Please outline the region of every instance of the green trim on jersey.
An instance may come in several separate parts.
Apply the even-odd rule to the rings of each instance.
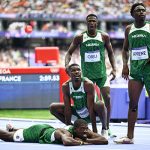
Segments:
[[[105,76],[106,76],[105,56],[105,48],[104,43],[102,39],[102,31],[98,30],[97,31],[96,30],[97,34],[95,37],[92,37],[88,36],[87,31],[83,32],[83,41],[80,45],[81,64],[82,72],[84,77],[86,77],[90,79],[94,79],[101,78]]]
[[[148,61],[148,58],[150,58],[150,23],[148,22],[144,22],[146,23],[145,26],[144,26],[140,28],[136,28],[134,24],[131,25],[131,28],[128,37],[129,42],[130,58],[130,74],[142,74],[143,68]]]

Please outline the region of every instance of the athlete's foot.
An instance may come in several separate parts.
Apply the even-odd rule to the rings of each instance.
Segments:
[[[121,137],[123,138],[116,139],[113,141],[117,144],[134,144],[134,139],[131,139],[127,137]]]
[[[14,127],[10,124],[6,124],[6,130],[9,132],[13,132],[14,131]]]
[[[108,141],[108,130],[102,129],[101,134],[101,135],[107,139]]]

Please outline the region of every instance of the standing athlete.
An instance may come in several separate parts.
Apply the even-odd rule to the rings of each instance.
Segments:
[[[91,131],[88,127],[88,126],[87,122],[81,119],[79,119],[75,121],[73,126],[68,126],[66,129],[62,128],[57,128],[57,129],[47,124],[41,124],[33,125],[25,129],[17,129],[13,128],[9,125],[10,126],[7,126],[9,131],[1,130],[0,128],[0,139],[1,139],[7,142],[22,142],[31,143],[50,144],[62,144],[66,146],[74,146],[88,144],[108,144],[108,140],[103,137],[100,135]]]
[[[110,42],[110,38],[108,34],[102,31],[98,30],[97,29],[98,19],[96,15],[94,14],[90,14],[86,17],[87,27],[87,31],[86,31],[81,34],[76,36],[73,40],[69,48],[65,57],[65,67],[67,68],[71,59],[73,52],[80,46],[81,63],[82,70],[83,76],[89,78],[92,82],[97,84],[100,89],[101,93],[107,109],[107,127],[109,130],[110,114],[111,109],[110,98],[110,82],[107,77],[106,71],[105,58],[105,48],[107,51],[108,55],[112,68],[112,70],[110,74],[112,75],[112,80],[115,79],[116,75],[116,68],[115,63],[113,50]],[[109,132],[110,134],[110,129]]]
[[[145,85],[147,91],[150,98],[150,23],[149,23],[145,21],[146,15],[146,9],[144,4],[142,3],[137,3],[133,4],[130,11],[131,15],[134,19],[134,23],[127,26],[125,32],[125,38],[123,46],[123,50],[122,54],[123,60],[123,65],[122,76],[125,80],[129,79],[128,86],[129,96],[130,100],[128,114],[128,127],[127,136],[116,140],[113,142],[124,144],[133,144],[134,132],[135,123],[137,119],[139,98],[144,85]],[[130,77],[129,75],[129,71],[128,64],[129,54],[130,56]]]
[[[89,78],[81,77],[81,70],[79,65],[77,64],[71,64],[68,68],[68,73],[70,77],[70,79],[63,84],[62,88],[63,92],[64,104],[58,103],[52,103],[50,106],[50,111],[54,116],[67,125],[70,125],[72,120],[71,119],[72,115],[76,116],[77,118],[81,118],[87,121],[92,123],[92,127],[94,132],[97,132],[96,121],[96,117],[97,115],[100,119],[102,123],[102,129],[101,134],[106,138],[108,138],[107,123],[107,112],[106,108],[104,104],[101,100],[99,100],[95,90],[93,82],[88,79]],[[71,105],[71,99],[73,100],[74,104],[75,105]]]

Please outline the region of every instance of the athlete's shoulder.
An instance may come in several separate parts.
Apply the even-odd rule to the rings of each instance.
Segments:
[[[127,36],[130,32],[131,28],[135,27],[134,26],[134,23],[127,25],[125,29],[125,33]]]
[[[134,23],[132,23],[126,26],[126,30],[132,29],[130,28],[134,26]]]
[[[106,36],[110,35],[106,32],[101,30],[97,30],[97,33],[99,33],[103,35],[108,35]]]
[[[71,79],[68,79],[67,81],[62,84],[62,88],[64,89],[68,88],[69,84],[70,81],[71,83]]]
[[[87,33],[86,29],[85,31],[83,31],[80,33],[76,34],[75,38],[78,38],[83,37],[84,34],[88,34]]]
[[[83,34],[81,33],[79,34],[77,34],[74,38],[75,45],[81,44],[81,43],[83,39]]]

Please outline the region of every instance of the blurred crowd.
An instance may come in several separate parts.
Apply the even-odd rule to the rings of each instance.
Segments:
[[[56,14],[61,14],[59,15],[66,14],[81,15],[85,15],[89,13],[95,13],[101,15],[101,14],[105,15],[109,14],[114,16],[119,16],[123,14],[125,15],[130,13],[129,12],[130,6],[137,1],[140,1],[138,0],[4,0],[0,1],[0,13],[17,13],[21,14],[28,13],[32,13],[38,14],[36,13]],[[150,1],[148,0],[142,0],[148,8],[146,9],[149,9],[150,5]]]
[[[29,50],[21,49],[15,49],[15,50],[11,48],[11,49],[6,50],[2,49],[0,51],[0,68],[17,67],[22,67],[20,68],[26,67],[30,66],[29,65],[33,67],[34,66],[45,66],[46,64],[39,63],[35,63],[35,55],[34,51],[31,50],[29,54],[28,51]],[[115,58],[117,65],[117,77],[120,77],[121,75],[122,67],[122,63],[121,50],[119,49],[115,49],[114,54],[115,52]],[[64,67],[65,57],[66,51],[64,50],[60,50],[60,55],[59,64],[57,64],[57,66]],[[73,56],[70,63],[78,63],[80,66],[80,56],[79,51],[76,51],[73,55]],[[109,74],[111,70],[111,66],[106,52],[106,59],[107,73]],[[51,64],[48,65],[52,66]]]
[[[71,23],[67,21],[67,25],[63,22],[64,21],[60,22],[60,18],[65,19],[81,20],[85,19],[86,15],[90,13],[94,13],[97,14],[100,19],[105,20],[105,19],[110,20],[118,18],[131,19],[130,12],[131,5],[137,1],[141,1],[139,0],[4,0],[0,1],[0,13],[5,14],[17,14],[16,18],[30,19],[32,18],[37,19],[44,18],[48,21],[42,22],[39,23],[35,21],[30,21],[30,24],[34,27],[34,31],[35,30],[58,32],[79,31],[79,32],[83,29],[85,28],[85,24],[81,23],[75,24],[75,28],[72,28],[72,25],[68,25]],[[26,24],[26,22],[21,22],[17,21],[19,22],[13,22],[9,25],[8,30],[8,31],[19,30],[23,29]],[[147,7],[147,10],[150,10],[150,1],[148,0],[142,0],[143,4],[144,2]],[[114,26],[110,29],[119,30],[119,25],[112,25]],[[122,24],[120,29],[125,28],[123,27],[127,24]],[[54,19],[54,21],[49,21],[52,20]]]

